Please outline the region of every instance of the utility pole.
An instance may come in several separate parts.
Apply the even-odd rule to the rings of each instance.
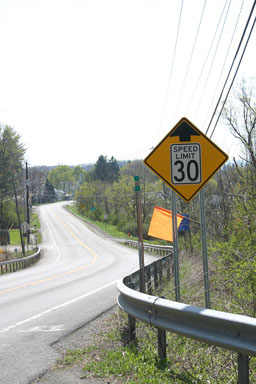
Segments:
[[[28,225],[30,225],[30,221],[29,204],[29,186],[28,169],[28,164],[26,161],[26,217]],[[29,239],[30,231],[28,228],[27,235],[27,242],[29,245]]]
[[[17,215],[18,219],[18,222],[20,234],[20,238],[21,242],[22,250],[23,257],[25,257],[25,249],[23,239],[21,227],[20,218],[18,203],[16,189],[15,185],[14,176],[12,176],[13,186],[15,198],[16,206]]]

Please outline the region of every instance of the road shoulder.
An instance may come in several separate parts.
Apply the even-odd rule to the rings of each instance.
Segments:
[[[118,383],[115,381],[110,381],[110,379],[100,379],[91,377],[85,378],[85,374],[82,370],[83,365],[83,361],[72,364],[66,364],[63,360],[69,350],[83,350],[96,345],[97,339],[101,333],[107,332],[109,329],[109,323],[114,314],[117,312],[118,308],[116,305],[115,307],[90,322],[66,337],[63,338],[52,346],[62,357],[57,361],[53,365],[47,372],[31,384],[59,384],[57,383],[66,384],[89,384]]]

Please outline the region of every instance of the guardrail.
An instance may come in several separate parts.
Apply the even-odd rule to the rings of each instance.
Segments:
[[[1,262],[0,263],[0,272],[1,274],[9,272],[14,272],[17,270],[23,269],[34,263],[40,256],[40,248],[38,248],[35,254],[22,258],[12,260]]]
[[[238,353],[238,384],[249,384],[249,356],[256,356],[256,319],[244,316],[217,311],[184,304],[167,300],[156,296],[152,296],[137,291],[139,288],[139,270],[134,273],[124,278],[118,285],[119,294],[118,299],[118,305],[129,315],[131,327],[135,333],[135,323],[131,319],[139,319],[151,325],[155,326],[161,331],[168,331],[209,344],[225,348],[234,351]],[[167,261],[163,259],[159,259],[158,264],[163,260],[163,265]],[[151,264],[150,271],[154,270]],[[161,337],[163,336],[160,331]]]
[[[173,254],[168,254],[167,256],[163,257],[144,267],[145,275],[145,285],[147,293],[151,294],[154,287],[155,292],[159,288],[163,281],[164,275],[165,273],[167,281],[170,279],[171,271],[173,267]],[[132,285],[134,290],[140,290],[140,275],[138,270],[127,276],[123,280],[124,285],[129,287]]]
[[[173,253],[173,246],[156,245],[145,243],[143,243],[143,249],[152,253],[162,255],[166,255],[172,253]],[[125,242],[125,244],[129,246],[138,248],[138,241],[130,240],[127,239],[123,242]]]

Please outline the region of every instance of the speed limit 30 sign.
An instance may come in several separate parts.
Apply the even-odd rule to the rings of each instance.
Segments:
[[[224,163],[228,160],[228,156],[214,143],[187,119],[184,116],[152,151],[143,162],[155,173],[173,189],[186,201],[190,201],[203,187]]]
[[[195,143],[192,145],[179,143],[181,144],[172,144],[170,152],[171,156],[171,180],[173,184],[201,184],[201,153],[200,144]]]

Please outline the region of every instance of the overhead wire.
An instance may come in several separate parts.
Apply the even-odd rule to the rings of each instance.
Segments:
[[[217,103],[213,113],[207,129],[205,133],[207,135],[219,105],[223,94],[230,76],[235,62],[237,58],[239,52],[247,30],[256,4],[256,0],[255,0],[252,7],[245,26],[244,30],[234,57],[227,76],[220,95]],[[250,32],[245,46],[241,57],[234,75],[230,86],[220,112],[210,137],[212,137],[217,125],[219,119],[222,112],[228,96],[234,81],[244,55],[245,50],[247,46],[253,29],[255,24],[256,18],[255,19]]]
[[[227,8],[225,17],[223,23],[220,33],[219,39],[218,39],[214,54],[212,60],[211,64],[209,68],[208,73],[203,90],[201,94],[197,108],[195,113],[194,118],[196,118],[198,111],[201,105],[202,100],[205,93],[206,88],[211,74],[213,65],[215,61],[217,53],[219,46],[223,33],[227,18],[231,3],[231,0],[230,0]]]
[[[207,115],[206,116],[204,121],[203,126],[205,125],[209,114],[218,89],[226,64],[229,54],[232,44],[235,34],[238,24],[241,14],[244,4],[244,0],[243,0],[241,5],[240,9],[235,25],[230,41],[227,52],[225,58],[224,63],[223,61],[222,69],[219,76],[218,80],[216,83],[216,85],[215,90],[213,94],[212,99],[209,106]]]
[[[243,58],[244,56],[245,51],[249,42],[250,38],[256,22],[256,16],[255,18],[252,26],[248,37],[244,48],[241,56],[236,70],[231,83],[223,103],[217,119],[215,123],[214,127],[210,136],[210,139],[213,135],[215,130],[225,105],[230,92],[237,74]]]
[[[172,60],[171,69],[169,75],[168,83],[167,88],[165,99],[162,113],[160,121],[160,124],[157,134],[157,137],[162,127],[164,117],[166,109],[166,108],[169,92],[171,82],[175,59],[177,46],[179,36],[179,32],[181,23],[183,7],[184,0],[182,0],[180,9],[179,18],[176,36],[174,50]]]
[[[207,0],[205,0],[204,3],[200,18],[199,23],[196,34],[190,57],[186,72],[181,89],[178,99],[178,100],[174,109],[173,115],[171,119],[172,120],[174,115],[178,108],[180,101],[182,95],[189,71],[194,53],[197,41],[198,41],[198,37],[201,26],[204,13],[206,6]]]
[[[217,25],[211,42],[209,49],[202,67],[201,71],[197,80],[196,85],[192,93],[192,95],[188,104],[188,106],[187,110],[189,109],[190,105],[191,105],[196,93],[200,82],[207,62],[211,51],[215,40],[217,35],[217,34],[220,24],[223,14],[227,4],[228,0],[226,0],[224,5]]]

